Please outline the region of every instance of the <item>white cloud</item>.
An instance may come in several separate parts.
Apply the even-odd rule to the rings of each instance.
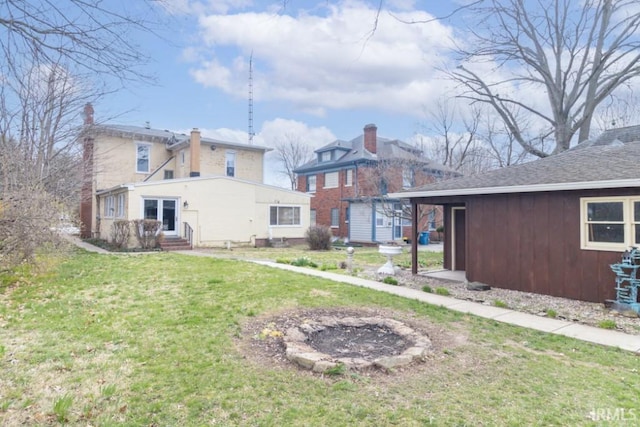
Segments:
[[[448,61],[447,53],[451,46],[452,29],[436,21],[425,24],[408,25],[400,21],[424,21],[433,17],[425,11],[395,11],[393,16],[382,10],[376,29],[372,32],[378,9],[359,2],[322,2],[323,7],[293,15],[266,13],[209,14],[200,17],[201,38],[203,45],[199,47],[201,53],[207,53],[206,60],[201,60],[192,71],[192,76],[201,84],[241,98],[246,96],[249,55],[253,52],[254,100],[284,100],[309,113],[322,115],[326,109],[343,109],[376,108],[384,111],[416,115],[421,115],[421,107],[427,100],[437,98],[446,88],[436,68]],[[404,9],[411,6],[412,1],[400,1],[395,5]]]

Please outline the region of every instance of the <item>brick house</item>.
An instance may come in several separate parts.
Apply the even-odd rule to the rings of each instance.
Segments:
[[[446,167],[426,158],[419,149],[399,140],[379,137],[374,123],[364,126],[364,133],[349,141],[336,140],[316,150],[314,159],[294,171],[297,175],[297,190],[314,195],[311,201],[311,224],[330,226],[334,236],[354,242],[375,243],[401,240],[405,237],[412,238],[409,208],[399,199],[390,199],[385,194],[429,183],[457,173]],[[443,222],[441,208],[434,206],[421,206],[419,229],[415,232],[432,231]]]

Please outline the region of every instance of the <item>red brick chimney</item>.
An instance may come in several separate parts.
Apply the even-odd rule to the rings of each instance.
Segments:
[[[83,110],[84,125],[87,128],[82,138],[83,155],[82,172],[81,196],[79,214],[80,214],[81,228],[81,238],[89,238],[94,237],[92,231],[92,225],[94,213],[93,208],[94,201],[93,194],[93,184],[94,172],[93,168],[94,144],[94,139],[88,132],[89,128],[94,124],[94,110],[91,103],[86,103]]]
[[[200,143],[201,139],[200,132],[198,128],[194,128],[191,132],[190,141],[190,177],[196,177],[200,176]]]
[[[84,121],[84,125],[93,125],[94,123],[94,110],[91,103],[86,103],[83,110]]]
[[[377,128],[375,124],[367,124],[364,128],[364,148],[372,153],[376,153],[377,149]]]

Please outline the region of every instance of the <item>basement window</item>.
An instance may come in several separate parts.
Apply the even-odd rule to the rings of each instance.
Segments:
[[[640,246],[640,197],[604,197],[600,198],[581,198],[581,249],[589,249],[611,251],[623,251],[632,246]]]

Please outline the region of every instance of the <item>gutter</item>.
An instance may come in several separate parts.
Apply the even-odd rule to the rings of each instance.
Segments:
[[[440,190],[421,190],[393,193],[389,193],[387,197],[406,199],[412,198],[427,197],[454,196],[518,193],[547,192],[598,189],[623,188],[628,187],[640,187],[640,179],[624,179],[622,180],[598,181],[591,181],[560,183],[541,184],[510,186],[488,187],[454,189]]]

